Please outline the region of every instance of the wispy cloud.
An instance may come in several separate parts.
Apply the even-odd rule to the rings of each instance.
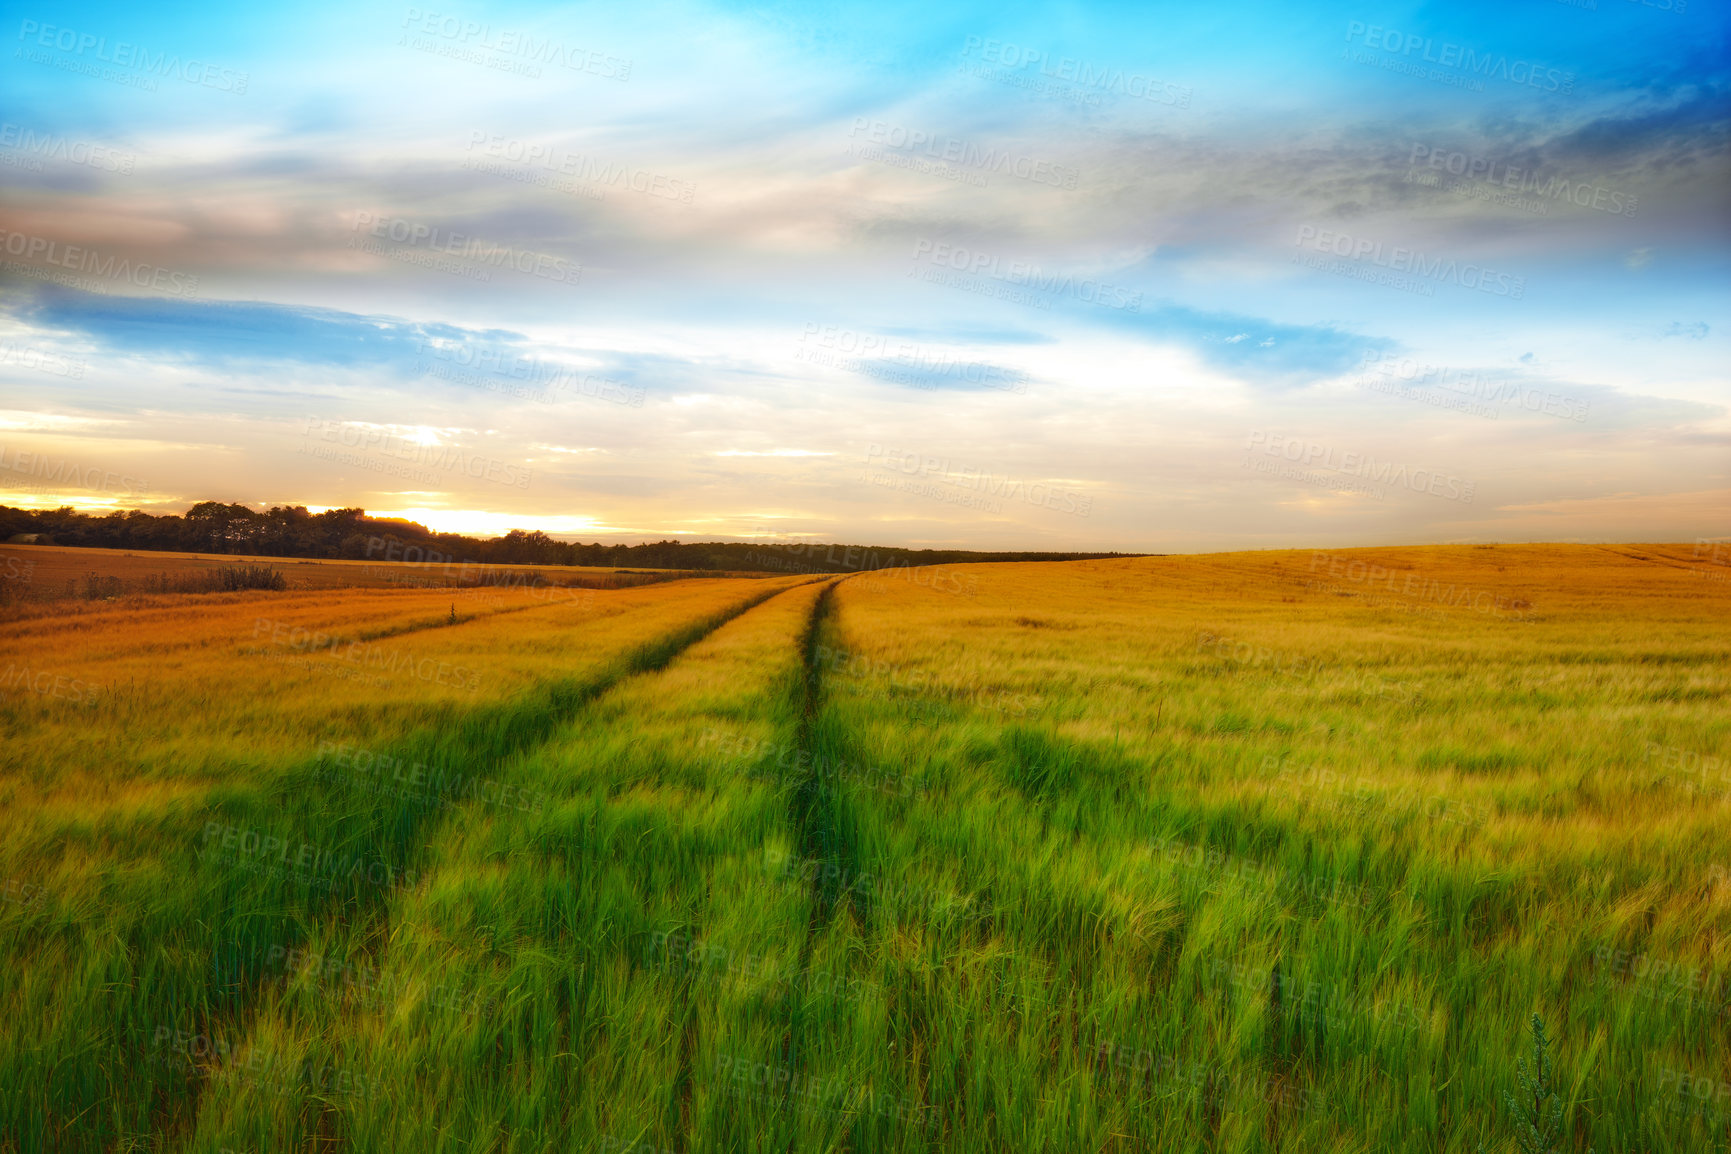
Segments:
[[[0,373],[22,435],[55,452],[87,446],[153,479],[150,502],[219,498],[378,506],[452,523],[615,535],[776,532],[944,543],[1169,549],[1385,536],[1460,537],[1461,509],[1418,499],[1372,509],[1350,494],[1249,476],[1237,447],[1252,426],[1416,463],[1442,461],[1482,481],[1472,534],[1531,533],[1550,504],[1618,492],[1717,491],[1723,467],[1727,213],[1731,136],[1723,20],[1613,3],[1595,11],[1473,3],[1400,12],[1401,43],[1450,43],[1571,79],[1555,86],[1405,67],[1408,53],[1371,48],[1352,16],[1264,3],[1233,11],[1072,7],[1062,15],[979,5],[553,6],[514,0],[475,9],[487,36],[418,25],[413,8],[316,4],[296,16],[91,9],[80,29],[218,63],[217,80],[99,75],[77,51],[45,47],[0,73]],[[1588,421],[1491,420],[1357,386],[1364,359],[1388,354],[1492,374],[1591,404]],[[1097,498],[1087,518],[876,484],[862,462],[874,443],[1020,478],[1065,477]],[[344,427],[438,430],[439,441],[523,470],[529,485],[388,477],[389,463],[299,452],[308,418]],[[870,336],[878,345],[823,344],[826,330]]]

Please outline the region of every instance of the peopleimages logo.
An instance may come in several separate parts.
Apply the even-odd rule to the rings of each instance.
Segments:
[[[1396,246],[1385,254],[1383,242],[1318,228],[1311,225],[1301,225],[1294,245],[1399,272],[1408,273],[1511,299],[1521,299],[1524,294],[1524,277],[1513,276],[1470,263],[1461,264],[1452,258],[1428,258],[1423,252]]]
[[[55,159],[125,175],[132,174],[136,161],[135,154],[120,152],[110,147],[88,141],[70,139],[50,133],[40,133],[9,121],[0,124],[0,146],[49,159]]]
[[[68,486],[102,492],[122,491],[131,496],[140,496],[148,490],[148,482],[98,467],[70,462],[63,458],[51,461],[44,454],[18,451],[0,444],[0,477],[9,472],[36,478],[49,485]]]
[[[960,55],[966,58],[978,51],[981,61],[1008,69],[1025,70],[1037,63],[1039,76],[1072,83],[1088,98],[1080,102],[1093,106],[1100,105],[1099,93],[1104,92],[1176,107],[1188,107],[1192,93],[1188,87],[1155,79],[1139,73],[1131,73],[1071,57],[1058,57],[1055,62],[1048,51],[970,34]]]
[[[1409,159],[1408,183],[1414,183],[1415,171],[1422,166],[1485,185],[1508,189],[1517,195],[1528,194],[1541,199],[1567,201],[1577,206],[1617,215],[1635,217],[1638,203],[1637,197],[1597,185],[1549,176],[1541,183],[1538,173],[1486,157],[1436,149],[1424,144],[1414,144]]]
[[[444,48],[438,53],[493,67],[516,66],[503,70],[520,71],[534,78],[540,75],[537,65],[546,64],[621,82],[629,81],[633,61],[549,38],[539,40],[533,33],[495,26],[456,15],[408,7],[401,26],[408,30],[398,44],[423,50]],[[431,40],[408,41],[409,32],[449,42],[442,46]]]
[[[577,285],[581,279],[581,265],[565,258],[488,242],[472,236],[397,217],[378,217],[367,211],[357,211],[352,229],[356,233],[406,246],[408,250],[425,249],[428,254],[454,256],[474,263],[507,268],[555,283]],[[352,248],[356,238],[350,238]]]
[[[989,173],[994,172],[1032,182],[1065,189],[1076,189],[1080,172],[1075,168],[1003,149],[989,148],[959,138],[936,135],[928,131],[856,116],[849,137],[863,137],[868,144],[910,153],[918,153],[931,160]]]
[[[532,476],[532,468],[474,454],[457,446],[411,440],[380,426],[352,424],[315,417],[307,417],[302,437],[309,440],[315,436],[325,442],[363,453],[368,452],[418,467],[424,466],[481,480],[527,489]],[[303,444],[301,453],[328,458],[333,455]],[[364,460],[350,455],[341,458],[344,464],[363,464]]]
[[[1278,457],[1302,466],[1325,469],[1337,474],[1360,477],[1372,482],[1471,504],[1475,494],[1475,483],[1434,469],[1415,468],[1358,452],[1341,452],[1330,446],[1256,429],[1250,432],[1246,446],[1247,452],[1261,451],[1265,456]]]
[[[105,37],[26,19],[21,21],[18,39],[24,42],[34,36],[34,45],[80,56],[88,53],[96,60],[165,78],[179,79],[187,83],[245,95],[250,77],[248,73],[188,59],[183,62],[179,56],[157,51],[154,55],[147,49],[121,40],[110,47]]]
[[[1481,372],[1463,372],[1459,369],[1425,363],[1376,350],[1367,350],[1363,356],[1363,367],[1373,370],[1391,386],[1396,380],[1448,391],[1493,405],[1517,405],[1526,411],[1584,422],[1590,412],[1590,402],[1528,387],[1504,378],[1491,379]],[[1496,408],[1486,408],[1474,414],[1497,418]]]
[[[253,639],[266,635],[271,644],[306,653],[324,653],[331,661],[346,662],[368,669],[377,669],[388,675],[403,673],[420,680],[472,691],[479,687],[480,681],[477,671],[429,657],[418,657],[402,649],[388,648],[376,641],[350,640],[279,620],[259,617],[255,619]]]
[[[189,297],[197,294],[198,277],[140,261],[136,263],[111,255],[105,256],[93,249],[39,236],[0,229],[0,246],[6,255],[90,275],[103,280],[129,283],[141,288],[157,289],[175,296]],[[50,272],[47,278],[77,288],[100,291],[93,282],[83,281],[75,276]],[[45,271],[8,261],[9,270],[39,277]]]
[[[689,182],[638,167],[634,168],[564,149],[475,130],[470,133],[466,151],[472,152],[479,148],[484,156],[526,169],[540,168],[553,175],[571,177],[576,181],[588,184],[621,186],[642,194],[687,204],[693,201],[695,186]],[[465,160],[464,167],[476,171],[496,171],[471,158]]]
[[[1529,61],[1517,59],[1511,62],[1506,55],[1481,53],[1472,48],[1444,40],[1440,46],[1431,38],[1350,20],[1346,36],[1349,44],[1362,34],[1364,47],[1411,57],[1415,50],[1423,50],[1418,60],[1489,79],[1500,79],[1516,84],[1567,95],[1573,92],[1574,74]]]
[[[422,374],[459,384],[551,404],[569,393],[597,398],[632,407],[642,407],[647,390],[565,365],[538,359],[500,345],[474,344],[417,336],[414,343],[418,354],[446,363],[422,365]]]
[[[1139,312],[1143,294],[1139,291],[1131,294],[1122,288],[1084,277],[1079,279],[1069,274],[1046,276],[1038,266],[1019,261],[1003,262],[999,256],[922,238],[916,241],[913,260],[916,266],[922,261],[973,276],[981,276],[1002,282],[1071,298],[1083,303],[1135,312]]]
[[[1028,374],[1020,370],[967,359],[929,345],[827,325],[807,323],[794,359],[858,373],[874,378],[918,388],[938,388],[953,382],[1023,394],[1027,391]]]
[[[1030,504],[1086,517],[1091,513],[1092,497],[1077,490],[1070,490],[1039,482],[1028,483],[1005,476],[999,477],[987,469],[898,448],[889,448],[874,442],[868,446],[865,462],[868,466],[877,465],[902,474],[996,497],[1018,498]]]

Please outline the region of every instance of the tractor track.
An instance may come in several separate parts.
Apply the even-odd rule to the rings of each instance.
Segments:
[[[424,732],[403,745],[430,745],[426,754],[407,752],[403,756],[460,764],[470,774],[494,773],[513,759],[544,744],[558,729],[594,700],[631,678],[660,671],[685,651],[725,625],[797,585],[760,591],[737,604],[675,629],[624,654],[620,659],[582,680],[548,683],[521,700],[476,711],[461,724],[444,727],[481,740],[442,741],[440,733]],[[200,1027],[208,1035],[247,1039],[265,980],[263,973],[248,973],[227,1000],[238,1005],[226,1021],[212,1018]],[[389,842],[405,852],[428,836],[449,807],[419,812],[399,807],[394,815],[384,806],[375,814]],[[381,899],[363,907],[350,902],[340,905],[339,924],[352,925],[360,938],[381,943],[379,956],[362,960],[381,972],[385,964],[382,943],[389,941],[390,903]],[[193,1141],[204,1100],[202,1089],[211,1079],[198,1078],[186,1100],[164,1104],[157,1129],[167,1141]],[[340,1149],[347,1145],[344,1135],[326,1132],[317,1138],[320,1150]],[[229,959],[239,974],[247,970],[237,954]],[[219,956],[228,942],[218,939],[214,950]],[[227,969],[214,956],[212,970]],[[306,912],[319,916],[324,908]],[[299,942],[278,943],[291,948]]]

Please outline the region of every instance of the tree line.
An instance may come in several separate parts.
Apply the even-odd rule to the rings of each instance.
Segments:
[[[559,541],[538,530],[514,529],[494,539],[434,532],[413,521],[368,516],[362,508],[340,508],[312,514],[305,506],[273,506],[261,512],[243,504],[208,501],[195,504],[183,514],[152,514],[137,510],[90,514],[65,506],[52,510],[29,510],[0,506],[0,541],[21,534],[42,534],[42,543],[76,547],[386,561],[561,565],[728,571],[836,573],[895,567],[1004,561],[1064,560],[1135,555],[1119,553],[983,552],[814,543],[684,542],[671,539],[631,546]]]

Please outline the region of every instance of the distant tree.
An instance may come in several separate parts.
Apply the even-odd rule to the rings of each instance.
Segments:
[[[245,505],[237,503],[201,502],[189,509],[183,518],[190,538],[198,543],[195,548],[221,553],[252,550],[264,526],[264,518]]]
[[[398,518],[372,518],[359,507],[334,508],[315,515],[301,505],[278,505],[257,513],[245,504],[208,501],[195,504],[183,515],[154,515],[138,510],[112,512],[93,517],[67,505],[48,512],[0,507],[0,534],[46,533],[60,545],[357,559],[401,558],[412,548],[460,562],[798,573],[850,572],[877,568],[997,561],[1057,560],[1127,555],[1095,553],[988,553],[814,544],[789,545],[736,542],[686,543],[671,538],[633,546],[562,542],[539,530],[512,529],[501,537],[486,539],[451,533],[434,533],[419,523]]]

